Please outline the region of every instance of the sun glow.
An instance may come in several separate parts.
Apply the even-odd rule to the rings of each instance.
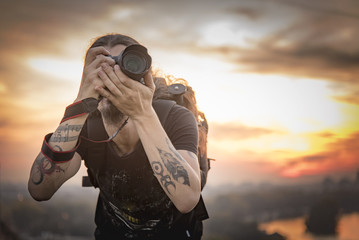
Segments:
[[[194,87],[200,109],[205,112],[209,121],[226,122],[230,119],[251,126],[273,127],[284,129],[292,133],[301,133],[313,131],[319,131],[341,125],[343,121],[340,104],[331,98],[333,94],[328,86],[327,82],[318,80],[298,78],[292,78],[284,76],[251,74],[245,73],[235,72],[233,66],[218,59],[210,59],[199,56],[194,56],[187,54],[176,54],[176,58],[172,60],[165,59],[165,53],[157,52],[156,59],[163,64],[158,66],[176,77],[182,77],[189,81],[189,84]]]
[[[216,46],[224,46],[229,45],[238,46],[244,46],[242,47],[251,46],[250,41],[248,41],[248,36],[253,36],[253,32],[247,29],[239,28],[234,24],[228,21],[218,21],[209,23],[202,27],[201,32],[201,38],[199,44],[203,45]]]
[[[27,61],[28,65],[35,70],[48,75],[70,81],[78,81],[81,77],[83,65],[82,61],[74,60],[69,60],[56,58],[46,57],[40,57],[38,58],[29,58]]]

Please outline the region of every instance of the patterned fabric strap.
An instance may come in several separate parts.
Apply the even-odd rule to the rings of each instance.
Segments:
[[[96,110],[98,106],[98,100],[94,98],[87,98],[80,101],[74,103],[70,105],[66,108],[64,116],[62,120],[61,119],[61,123],[67,120],[74,118],[79,117],[85,114],[90,113]]]

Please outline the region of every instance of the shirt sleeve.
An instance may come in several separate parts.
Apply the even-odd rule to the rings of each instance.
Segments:
[[[198,129],[197,122],[195,118],[192,113],[186,108],[176,104],[172,108],[168,116],[164,127],[166,132],[174,147],[178,150],[185,150],[193,152],[197,155],[198,141]]]

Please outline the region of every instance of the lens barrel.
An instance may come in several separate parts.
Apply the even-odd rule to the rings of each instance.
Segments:
[[[112,56],[112,57],[120,67],[121,71],[129,77],[139,82],[147,72],[151,66],[152,60],[151,56],[148,54],[147,50],[144,46],[135,44],[136,45],[131,45],[127,47],[121,52],[119,56]]]

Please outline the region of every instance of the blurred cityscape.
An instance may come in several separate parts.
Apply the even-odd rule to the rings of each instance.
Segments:
[[[354,176],[337,179],[326,177],[320,182],[304,185],[277,185],[268,183],[262,184],[254,184],[248,183],[237,185],[212,187],[207,185],[203,193],[210,217],[204,224],[204,240],[226,239],[241,240],[298,240],[280,232],[267,232],[263,226],[274,221],[286,219],[305,218],[307,226],[303,229],[309,230],[314,234],[320,234],[320,232],[315,233],[314,229],[324,228],[324,234],[336,236],[338,232],[337,224],[341,217],[347,214],[359,213],[359,172]],[[94,215],[98,191],[94,189],[68,185],[63,186],[49,202],[35,202],[29,195],[25,185],[1,184],[0,201],[0,239],[9,240],[55,240],[59,239],[78,240],[94,239],[93,232],[95,228]],[[359,239],[359,235],[346,239],[351,240]],[[331,211],[331,215],[325,214]],[[330,222],[334,223],[329,226]]]

